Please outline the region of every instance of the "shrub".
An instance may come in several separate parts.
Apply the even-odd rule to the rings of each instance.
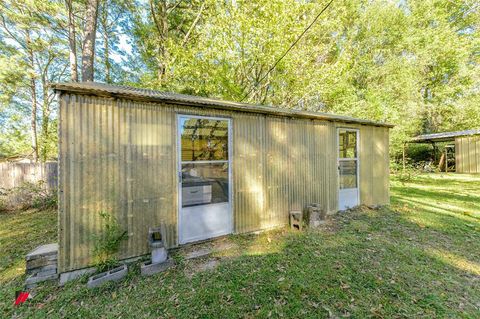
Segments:
[[[123,231],[116,219],[111,213],[104,211],[100,211],[99,214],[103,221],[103,231],[97,235],[93,235],[94,245],[93,256],[94,254],[94,262],[97,268],[101,272],[110,269],[116,266],[118,262],[117,255],[121,242],[126,238],[127,232]]]
[[[29,182],[25,182],[20,186],[10,189],[0,189],[0,211],[3,211],[19,209],[27,209],[31,208],[42,209],[57,208],[57,190],[47,190],[43,181],[40,181],[35,183]]]
[[[6,194],[5,190],[0,188],[0,213],[3,212],[8,211],[8,207],[6,199]]]

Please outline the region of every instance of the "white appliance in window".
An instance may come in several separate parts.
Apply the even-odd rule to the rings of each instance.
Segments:
[[[179,196],[178,229],[179,243],[184,244],[233,233],[233,218],[231,200],[231,190],[232,186],[231,179],[231,120],[227,118],[184,115],[177,115],[178,127],[177,143],[179,156],[178,161],[178,192]]]

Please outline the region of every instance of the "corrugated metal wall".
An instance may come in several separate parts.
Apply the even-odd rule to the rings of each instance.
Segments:
[[[480,173],[480,135],[473,136],[456,137],[455,142],[456,172],[461,173],[472,173],[470,174]]]
[[[176,114],[187,114],[232,117],[233,137],[232,165],[233,183],[233,203],[235,232],[240,233],[274,227],[288,223],[288,210],[304,208],[308,203],[321,203],[328,212],[336,211],[338,194],[336,128],[342,125],[324,121],[267,116],[259,114],[232,112],[203,108],[113,99],[78,95],[62,94],[60,98],[60,170],[59,237],[60,246],[59,269],[63,272],[88,266],[91,262],[94,242],[93,235],[102,228],[99,211],[113,212],[129,236],[123,244],[121,257],[130,257],[148,253],[146,236],[149,227],[165,224],[167,229],[166,239],[169,247],[177,247],[177,210],[176,137],[177,131]],[[388,203],[388,128],[357,125],[360,130],[360,174],[361,202],[368,205]]]
[[[368,126],[360,126],[360,200],[363,205],[383,205],[389,203],[389,128]]]

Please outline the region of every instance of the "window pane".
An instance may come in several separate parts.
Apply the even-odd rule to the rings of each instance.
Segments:
[[[339,169],[340,175],[339,173],[340,183],[340,189],[351,188],[357,188],[357,161],[355,160],[346,160],[344,161],[339,161]]]
[[[180,124],[181,136],[181,153],[182,161],[193,161],[216,160],[228,160],[228,121],[226,120],[203,119],[197,118],[181,118]]]
[[[229,202],[228,175],[228,163],[202,163],[200,164],[182,164],[182,207],[225,202]]]
[[[357,156],[357,135],[356,131],[339,130],[339,158],[356,158]]]

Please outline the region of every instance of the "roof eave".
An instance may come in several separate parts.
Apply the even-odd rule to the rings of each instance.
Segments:
[[[77,93],[82,94],[93,94],[97,96],[116,98],[130,99],[151,102],[162,102],[172,104],[178,104],[182,105],[206,107],[210,108],[264,114],[290,117],[307,118],[312,119],[325,120],[350,124],[358,124],[392,128],[395,126],[391,124],[359,119],[350,117],[330,114],[295,110],[278,108],[227,101],[212,99],[208,101],[194,101],[183,99],[181,97],[173,99],[164,97],[146,96],[132,92],[131,94],[118,92],[112,92],[104,89],[86,88],[82,88],[62,83],[50,84],[54,91]]]

